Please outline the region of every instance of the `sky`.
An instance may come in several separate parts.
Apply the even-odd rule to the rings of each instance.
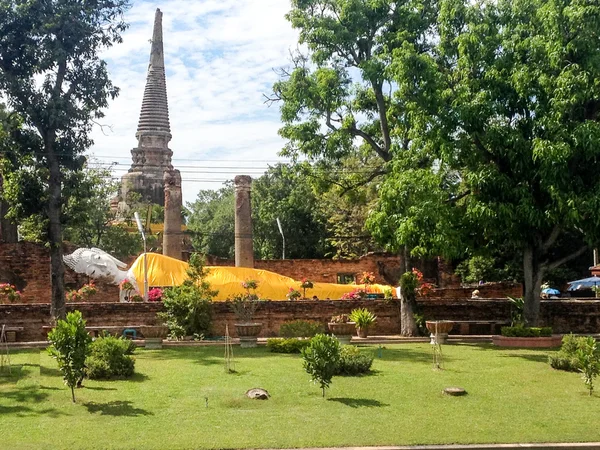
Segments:
[[[160,8],[163,13],[163,38],[172,141],[169,146],[174,153],[172,164],[181,171],[184,202],[192,202],[200,189],[218,189],[222,183],[240,173],[259,177],[268,166],[284,160],[277,155],[285,143],[276,133],[281,126],[278,105],[265,105],[265,97],[278,77],[277,69],[290,66],[290,52],[297,48],[298,34],[284,17],[290,8],[289,0],[166,0],[160,2],[135,0],[124,18],[131,25],[123,35],[123,42],[105,51],[102,56],[107,62],[111,81],[120,88],[120,96],[111,103],[93,133],[94,144],[90,152],[104,167],[113,164],[115,177],[121,177],[131,165],[130,150],[138,144],[135,137],[146,79],[155,9]]]

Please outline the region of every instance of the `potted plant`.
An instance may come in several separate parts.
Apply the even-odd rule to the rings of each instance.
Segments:
[[[332,317],[328,323],[328,327],[335,337],[339,340],[340,344],[350,344],[352,336],[356,328],[356,323],[351,321],[347,314],[340,314]]]
[[[167,338],[168,328],[163,325],[156,325],[154,326],[144,326],[141,328],[145,341],[145,349],[162,349],[163,339]]]
[[[308,289],[312,289],[314,286],[313,282],[310,280],[306,278],[303,278],[301,281],[300,286],[303,290],[303,299],[306,299],[306,290]]]
[[[288,293],[286,294],[286,298],[290,301],[294,301],[299,299],[300,298],[302,294],[297,290],[292,287],[290,287]]]
[[[21,292],[17,290],[15,286],[8,283],[0,283],[0,300],[7,300],[12,303],[21,299]]]
[[[253,322],[253,317],[257,307],[258,297],[255,292],[258,286],[258,282],[254,280],[247,280],[242,283],[242,287],[246,290],[246,294],[237,295],[233,297],[231,307],[239,322],[234,324],[237,333],[240,339],[240,347],[247,348],[256,347],[257,343],[257,338],[262,328],[262,323]]]
[[[373,324],[376,320],[376,316],[366,308],[359,308],[352,310],[349,316],[350,322],[355,322],[358,336],[362,338],[366,338],[368,334],[368,330],[369,326]]]

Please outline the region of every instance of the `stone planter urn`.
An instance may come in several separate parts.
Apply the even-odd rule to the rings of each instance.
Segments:
[[[236,323],[234,325],[236,329],[237,334],[240,340],[240,348],[252,348],[257,346],[257,336],[259,335],[262,328],[262,323]]]
[[[442,320],[437,321],[426,321],[426,326],[428,330],[431,334],[430,337],[431,339],[430,344],[445,344],[449,333],[452,329],[454,325],[454,321]],[[435,339],[437,334],[437,340]]]
[[[145,340],[145,349],[163,349],[163,339],[166,338],[168,331],[167,327],[159,325],[155,326],[148,326],[140,327]]]
[[[357,327],[357,336],[361,338],[367,338],[368,336],[368,327]]]
[[[327,324],[329,329],[342,345],[349,345],[356,329],[356,325],[355,322],[335,323],[331,322]]]

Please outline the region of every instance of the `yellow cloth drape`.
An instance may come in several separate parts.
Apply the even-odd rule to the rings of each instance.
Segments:
[[[214,300],[222,301],[236,294],[242,294],[246,292],[242,287],[242,282],[249,280],[255,280],[259,283],[256,292],[260,299],[279,300],[286,300],[286,296],[290,288],[298,289],[301,293],[300,282],[285,276],[265,270],[226,266],[206,266],[209,271],[206,281],[210,283],[211,288],[219,291]],[[182,284],[186,277],[187,263],[179,260],[155,253],[147,253],[148,275],[148,285],[163,287]],[[316,295],[320,300],[329,299],[339,299],[343,294],[364,286],[314,282],[314,288],[306,290],[307,299]],[[133,264],[131,269],[137,281],[139,290],[143,293],[144,277],[144,255],[140,255]],[[390,286],[375,284],[367,287],[370,293],[384,293]]]

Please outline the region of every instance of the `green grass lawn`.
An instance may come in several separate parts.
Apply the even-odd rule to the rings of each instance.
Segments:
[[[303,370],[300,356],[271,354],[265,349],[234,349],[237,374],[224,373],[223,347],[191,347],[138,352],[134,379],[123,381],[86,381],[85,387],[76,391],[77,403],[73,404],[54,362],[43,351],[12,352],[13,375],[0,377],[0,447],[9,449],[90,448],[182,449],[187,448],[242,448],[466,443],[577,441],[600,441],[600,395],[589,396],[579,374],[555,371],[546,362],[548,350],[500,350],[488,345],[444,345],[445,370],[432,370],[432,353],[429,344],[386,345],[373,365],[374,374],[362,377],[335,377],[325,399]],[[244,396],[245,390],[262,386],[273,395],[269,401],[248,400]],[[464,397],[449,397],[441,394],[442,388],[454,385],[464,387],[469,393]],[[365,349],[377,353],[377,346]]]

